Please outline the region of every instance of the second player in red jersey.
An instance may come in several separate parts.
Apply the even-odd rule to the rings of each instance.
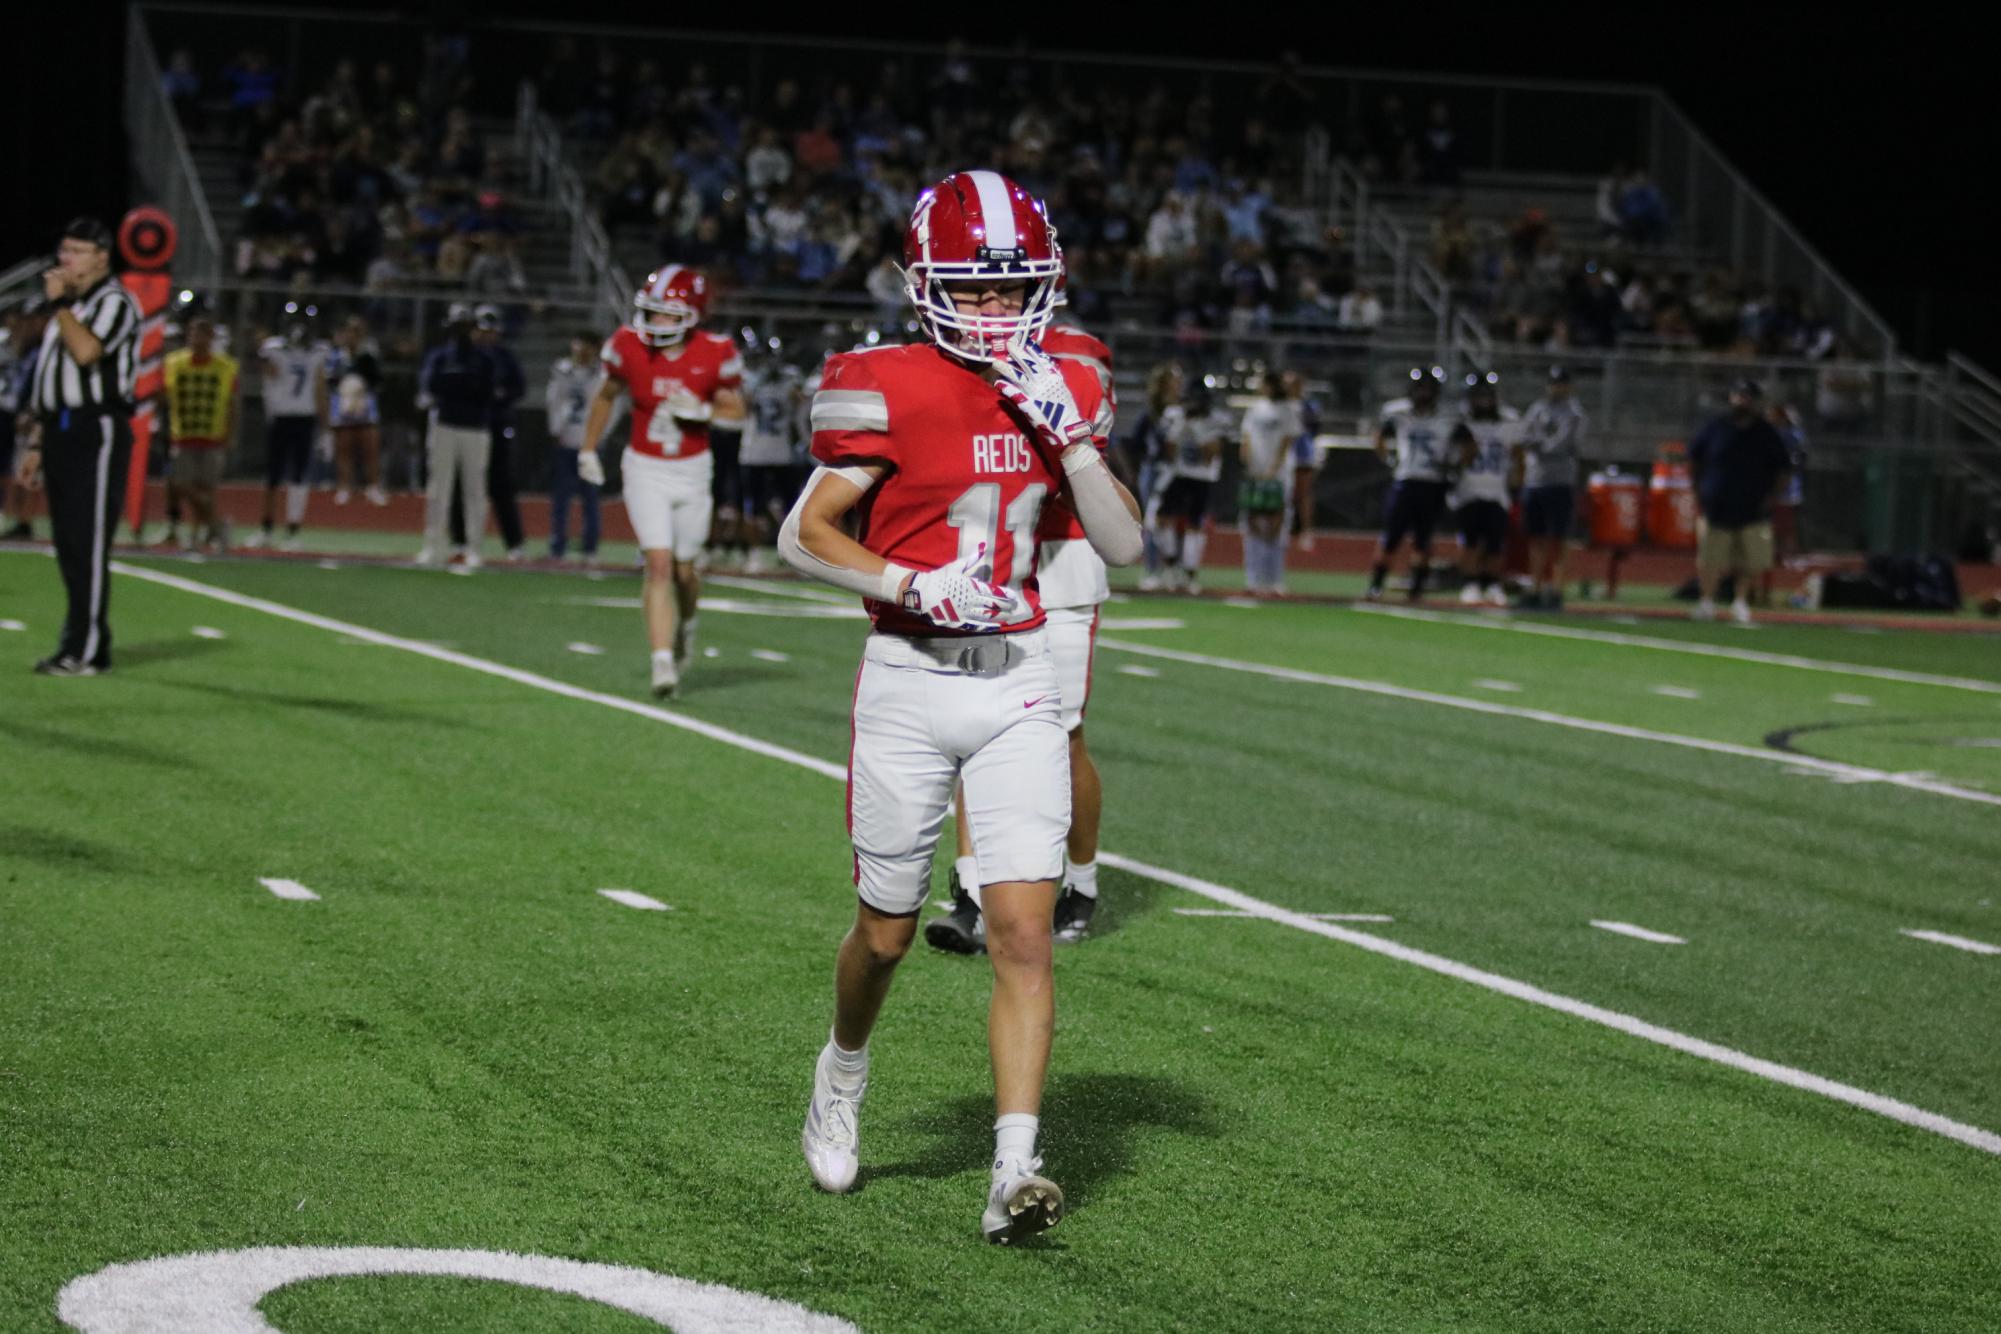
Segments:
[[[742,420],[741,359],[731,339],[699,330],[709,294],[706,279],[699,271],[672,264],[654,272],[635,295],[633,320],[608,338],[601,351],[604,376],[585,423],[577,470],[582,481],[602,485],[604,473],[597,451],[621,393],[631,400],[632,424],[621,467],[624,500],[645,564],[642,598],[651,652],[651,683],[656,696],[673,697],[692,658],[700,584],[696,561],[708,536],[713,516],[711,485],[715,463],[708,444],[711,422]]]

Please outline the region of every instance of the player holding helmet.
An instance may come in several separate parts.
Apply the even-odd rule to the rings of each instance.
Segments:
[[[1071,809],[1068,752],[1037,578],[1037,539],[1045,503],[1060,496],[1073,508],[1092,547],[1111,564],[1130,564],[1142,551],[1136,504],[1107,470],[1094,432],[1103,392],[1087,367],[1053,359],[1036,344],[1053,317],[1061,257],[1039,204],[997,172],[955,173],[919,197],[905,240],[906,293],[931,341],[830,357],[811,410],[815,471],[781,532],[780,554],[797,569],[863,596],[874,623],[856,683],[848,804],[858,901],[855,922],[838,951],[834,1029],[818,1060],[802,1141],[813,1179],[830,1192],[850,1189],[857,1173],[857,1113],[867,1085],[867,1042],[897,965],[913,940],[937,837],[960,779],[983,873],[987,944],[995,976],[988,1028],[997,1103],[996,1148],[982,1231],[1000,1243],[1052,1226],[1061,1216],[1062,1191],[1041,1175],[1034,1144],[1054,1020],[1051,926]],[[856,538],[841,530],[852,512]]]
[[[656,696],[673,697],[692,656],[699,592],[696,560],[708,537],[713,511],[711,488],[714,459],[708,448],[711,423],[740,422],[744,411],[740,389],[742,362],[731,338],[698,330],[709,300],[707,280],[700,271],[672,264],[651,274],[635,296],[633,321],[613,334],[600,353],[606,375],[587,415],[578,462],[579,478],[593,485],[603,485],[603,467],[597,451],[619,395],[628,394],[632,404],[632,430],[621,464],[625,505],[645,562],[642,598],[651,651],[651,684]]]

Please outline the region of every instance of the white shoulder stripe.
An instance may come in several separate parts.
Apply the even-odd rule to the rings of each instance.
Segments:
[[[1012,249],[1020,244],[1005,179],[991,170],[974,170],[967,173],[975,184],[985,227],[987,246],[998,249]]]
[[[855,390],[821,390],[813,398],[810,415],[813,430],[854,430],[883,432],[889,429],[887,405],[884,395],[878,391]]]

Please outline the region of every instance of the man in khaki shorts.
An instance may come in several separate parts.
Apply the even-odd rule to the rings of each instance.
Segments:
[[[1724,574],[1734,579],[1733,620],[1749,624],[1751,617],[1747,594],[1773,562],[1772,510],[1792,466],[1785,443],[1763,413],[1761,387],[1751,379],[1739,379],[1729,390],[1729,412],[1706,425],[1689,444],[1688,458],[1698,509],[1698,569],[1700,599],[1692,617],[1706,621],[1716,617],[1715,595]]]

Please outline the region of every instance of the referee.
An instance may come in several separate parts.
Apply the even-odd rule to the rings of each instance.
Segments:
[[[57,652],[34,665],[37,674],[87,677],[109,669],[111,640],[107,619],[109,551],[123,496],[133,438],[130,425],[141,320],[136,302],[110,274],[111,231],[99,220],[79,217],[64,229],[55,265],[43,274],[44,291],[54,311],[43,337],[30,403],[40,425],[39,439],[22,454],[16,471],[24,486],[46,485],[57,559],[68,597],[68,611]]]

